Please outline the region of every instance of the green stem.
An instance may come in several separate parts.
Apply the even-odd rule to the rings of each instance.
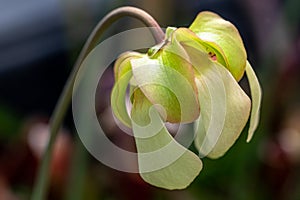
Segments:
[[[116,9],[106,15],[97,25],[89,37],[84,46],[80,54],[66,83],[56,106],[50,122],[50,137],[47,148],[44,153],[40,168],[37,175],[37,179],[35,183],[31,199],[34,200],[40,200],[45,199],[45,194],[48,186],[49,178],[49,166],[51,159],[53,148],[57,135],[59,128],[60,128],[66,113],[71,101],[72,95],[72,91],[76,75],[84,59],[89,53],[97,44],[104,31],[114,22],[119,19],[125,16],[129,16],[141,20],[147,27],[155,27],[155,29],[151,29],[153,35],[157,43],[161,42],[164,38],[164,34],[157,22],[153,19],[151,15],[140,9],[132,7],[123,7]]]

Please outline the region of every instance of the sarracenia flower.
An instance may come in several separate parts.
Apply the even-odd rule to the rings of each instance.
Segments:
[[[169,27],[166,31],[165,41],[153,47],[145,54],[134,52],[128,52],[121,55],[115,63],[114,69],[115,83],[111,97],[112,110],[117,119],[125,125],[133,130],[138,154],[138,162],[140,175],[147,182],[156,186],[168,189],[181,189],[187,187],[201,171],[202,167],[201,157],[207,156],[211,158],[217,158],[223,155],[236,141],[246,124],[250,115],[250,122],[247,141],[250,141],[258,124],[261,99],[261,89],[257,78],[247,58],[246,51],[239,33],[234,25],[211,12],[201,12],[189,28],[177,28]],[[168,131],[165,125],[166,122],[175,123],[187,123],[194,122],[195,139],[194,143],[199,152],[199,156],[177,142]],[[246,71],[251,91],[252,101],[241,88],[238,83],[243,76]],[[128,87],[132,106],[129,112],[126,106],[127,87]]]

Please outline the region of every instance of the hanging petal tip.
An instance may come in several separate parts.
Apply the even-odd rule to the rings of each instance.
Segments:
[[[248,132],[248,136],[246,141],[249,143],[251,140],[258,125],[260,116],[260,111],[262,96],[262,90],[257,77],[249,62],[247,60],[246,67],[246,73],[248,80],[251,92],[252,104],[251,112],[249,129]]]

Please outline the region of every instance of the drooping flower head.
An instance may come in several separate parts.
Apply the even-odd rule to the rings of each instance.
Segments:
[[[125,125],[133,130],[138,154],[138,162],[140,175],[147,182],[156,186],[168,189],[181,189],[187,187],[201,171],[202,167],[201,157],[207,156],[211,158],[217,158],[223,155],[234,143],[242,131],[250,116],[250,122],[247,141],[250,141],[258,124],[261,98],[261,91],[259,83],[253,70],[247,59],[246,51],[239,33],[234,25],[211,12],[200,12],[189,28],[179,28],[169,27],[166,31],[166,36],[163,42],[153,47],[145,54],[134,52],[128,52],[121,55],[115,63],[114,70],[115,83],[111,97],[112,110],[117,119]],[[165,125],[166,122],[175,123],[187,123],[194,122],[195,139],[194,143],[199,152],[199,156],[177,142],[170,134]],[[251,91],[252,101],[241,88],[238,83],[243,76],[246,71]],[[125,101],[128,87],[130,91],[130,98],[132,106],[128,113]]]

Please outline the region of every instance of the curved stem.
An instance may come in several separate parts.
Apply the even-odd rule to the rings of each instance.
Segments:
[[[31,200],[38,200],[45,199],[45,193],[48,185],[49,177],[49,166],[51,159],[54,142],[55,142],[59,128],[60,128],[66,113],[71,101],[72,95],[72,91],[75,79],[80,66],[84,59],[89,53],[96,45],[103,33],[112,23],[121,18],[125,16],[129,16],[141,20],[147,27],[155,27],[155,29],[151,29],[153,35],[157,43],[163,41],[164,37],[164,33],[161,29],[157,22],[153,19],[151,15],[140,9],[132,7],[123,7],[116,9],[106,15],[97,25],[89,37],[84,46],[77,60],[74,65],[73,69],[66,83],[56,106],[50,122],[50,137],[47,148],[45,151],[38,174],[37,178],[32,195]]]

